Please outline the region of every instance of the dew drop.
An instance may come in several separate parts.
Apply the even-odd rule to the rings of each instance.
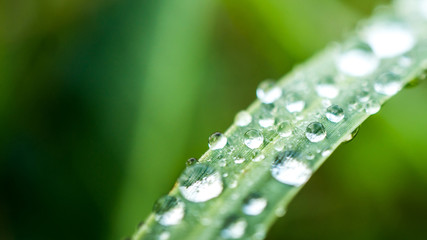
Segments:
[[[286,101],[285,105],[287,110],[291,113],[301,112],[304,108],[305,106],[305,102],[301,96],[298,94],[293,92],[286,95]]]
[[[282,90],[276,84],[276,83],[270,80],[267,80],[260,83],[257,89],[256,94],[258,98],[262,103],[266,103],[267,104],[272,103],[278,99],[282,96]]]
[[[370,91],[365,89],[366,90],[362,90],[357,96],[357,97],[360,102],[367,102],[370,98]]]
[[[297,160],[297,152],[293,151],[286,151],[279,154],[276,158],[272,166],[271,171],[273,177],[280,182],[289,185],[295,186],[299,186],[307,182],[310,177],[312,172],[306,164]]]
[[[246,215],[256,216],[263,212],[263,211],[267,205],[267,201],[265,198],[261,197],[261,195],[257,193],[252,193],[244,200],[244,204],[242,210]]]
[[[213,133],[209,138],[208,143],[210,149],[213,150],[222,149],[227,143],[227,139],[222,133],[218,132],[215,132],[217,133]]]
[[[180,223],[184,216],[184,203],[175,197],[166,195],[158,199],[156,203],[154,204],[153,211],[155,214],[155,219],[162,225],[166,226],[175,225],[179,223]]]
[[[242,157],[235,157],[237,158],[233,161],[237,164],[240,164],[244,162],[246,159]]]
[[[223,183],[221,178],[220,173],[213,168],[208,165],[204,164],[198,164],[187,167],[184,171],[178,180],[179,185],[179,189],[184,198],[190,201],[195,202],[204,202],[216,197],[220,195],[223,190]]]
[[[327,134],[323,124],[322,124],[318,122],[312,122],[307,126],[305,136],[306,134],[307,139],[312,142],[319,142],[325,139],[325,138]]]
[[[246,146],[252,149],[255,149],[260,147],[263,142],[264,138],[262,134],[262,133],[257,130],[253,129],[251,129],[244,134],[244,142]]]
[[[221,231],[221,236],[226,239],[237,239],[242,237],[245,233],[247,227],[247,223],[244,219],[233,216],[227,219],[224,227]]]
[[[265,156],[262,154],[259,155],[252,159],[254,160],[251,161],[255,162],[259,162],[265,159]]]
[[[170,233],[165,231],[166,232],[163,232],[159,234],[159,238],[157,239],[162,240],[168,240],[170,237]]]
[[[360,77],[365,76],[370,74],[378,67],[379,63],[378,59],[372,52],[369,48],[363,46],[357,48],[351,49],[341,54],[337,59],[336,63],[339,70],[345,74],[356,77]]]
[[[376,80],[374,84],[374,88],[376,92],[385,95],[390,96],[394,95],[399,91],[402,89],[402,84],[400,80],[400,77],[396,74],[391,72],[387,72],[379,76]]]
[[[343,120],[344,116],[344,110],[340,107],[337,105],[333,105],[329,107],[328,107],[326,112],[325,114],[328,120],[332,122],[337,123]]]
[[[332,99],[337,97],[340,91],[335,82],[333,78],[334,77],[325,77],[320,80],[319,81],[316,86],[316,90],[317,94],[321,97]]]
[[[276,217],[283,217],[286,213],[286,209],[283,207],[281,206],[277,208],[274,213],[275,213]]]
[[[246,126],[250,124],[252,120],[252,116],[246,111],[240,111],[240,112],[236,114],[235,119],[234,121],[237,126],[242,126],[240,127]]]
[[[366,103],[365,108],[365,112],[368,114],[372,115],[378,113],[381,108],[381,106],[379,102],[375,100],[373,100]]]
[[[333,150],[331,149],[326,149],[322,151],[321,155],[324,157],[328,157],[332,154]]]
[[[279,124],[277,128],[277,133],[282,137],[288,137],[292,135],[292,124],[288,121],[284,121]]]
[[[308,152],[308,154],[307,152],[305,156],[307,160],[313,160],[315,158],[315,154],[312,152]]]
[[[381,58],[388,58],[397,56],[409,51],[414,47],[415,43],[415,37],[409,28],[402,23],[398,22],[390,21],[385,21],[381,22],[377,22],[372,25],[367,27],[363,33],[363,36],[367,43],[369,44],[376,55]]]
[[[354,131],[350,133],[344,140],[345,142],[349,142],[353,140],[357,135],[359,131],[360,127],[358,127],[354,130],[352,130]]]
[[[187,166],[190,166],[197,163],[199,161],[195,158],[191,158],[187,160],[186,163]]]
[[[273,126],[275,121],[274,117],[270,114],[263,114],[260,118],[258,122],[261,127],[266,128]]]

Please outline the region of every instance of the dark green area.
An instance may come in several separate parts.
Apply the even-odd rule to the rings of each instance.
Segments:
[[[0,239],[119,239],[134,232],[137,224],[149,214],[155,199],[169,191],[190,157],[199,157],[207,148],[207,138],[212,132],[224,130],[231,124],[235,113],[254,101],[256,85],[265,78],[278,78],[333,40],[339,40],[361,18],[369,15],[374,6],[385,1],[294,0],[200,1],[191,0],[171,1],[113,1],[0,0],[0,193]],[[364,124],[355,140],[340,147],[313,177],[291,204],[286,215],[275,224],[267,239],[424,239],[426,235],[427,197],[427,126],[427,86],[423,83],[418,87],[405,90],[384,106],[382,111]]]

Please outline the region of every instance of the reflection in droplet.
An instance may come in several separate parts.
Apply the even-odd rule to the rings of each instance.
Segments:
[[[326,112],[325,115],[329,121],[336,123],[340,122],[344,117],[344,110],[340,107],[337,105],[333,105],[329,107],[328,107]]]
[[[401,90],[403,86],[402,85],[400,78],[398,75],[391,72],[387,72],[379,76],[376,80],[374,84],[374,87],[375,91],[381,94],[385,95],[390,96],[394,95]]]
[[[226,239],[237,239],[243,237],[245,233],[247,225],[247,223],[243,218],[239,218],[234,216],[227,219],[227,220],[224,227],[221,231],[221,236]]]
[[[282,96],[282,92],[281,88],[276,85],[276,83],[270,80],[266,80],[259,84],[258,88],[257,89],[256,94],[258,98],[262,103],[266,103],[267,104],[272,103]]]
[[[363,32],[363,36],[366,41],[371,47],[376,55],[381,58],[385,58],[394,57],[402,54],[409,51],[414,47],[415,43],[415,37],[410,29],[402,23],[398,22],[388,21],[381,21],[367,27]]]
[[[180,223],[184,216],[184,203],[175,197],[166,195],[158,199],[156,203],[154,204],[153,211],[155,214],[155,218],[160,224],[165,226],[174,225]]]
[[[240,127],[246,126],[250,124],[252,120],[252,116],[246,111],[240,111],[237,115],[236,113],[235,119],[234,121],[237,126],[242,126]]]
[[[253,129],[251,129],[244,134],[244,142],[246,146],[252,149],[256,149],[256,148],[260,147],[264,140],[264,138],[261,132],[257,130]]]
[[[368,75],[372,73],[379,65],[379,61],[377,57],[367,48],[356,48],[347,51],[341,54],[337,59],[336,63],[339,70],[345,74],[356,77],[360,77]]]
[[[253,216],[258,215],[263,212],[263,211],[267,205],[267,200],[257,193],[251,193],[244,201],[244,203],[242,211],[247,215],[249,215]]]
[[[276,158],[272,166],[271,171],[273,177],[280,182],[290,185],[295,186],[299,186],[307,182],[310,177],[312,173],[311,169],[304,163],[298,159],[298,153],[294,151],[286,151],[279,154]]]
[[[305,136],[306,134],[307,139],[311,141],[312,142],[319,142],[325,139],[325,138],[327,134],[323,124],[322,124],[318,122],[312,122],[307,126]]]
[[[209,137],[208,144],[211,150],[213,150],[222,149],[227,143],[227,138],[221,133],[220,132],[216,132]]]
[[[178,181],[179,185],[179,189],[184,198],[190,201],[195,202],[204,202],[216,197],[220,195],[223,190],[223,183],[219,172],[212,167],[208,165],[200,163],[200,164],[193,165],[186,168],[179,178]]]

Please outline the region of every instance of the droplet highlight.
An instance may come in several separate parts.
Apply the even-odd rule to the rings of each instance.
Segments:
[[[261,214],[264,210],[267,205],[267,199],[263,198],[260,194],[256,193],[252,193],[244,200],[244,204],[242,208],[243,213],[245,213],[247,215],[255,216]]]
[[[235,119],[234,121],[236,125],[241,127],[249,125],[252,121],[252,116],[246,111],[240,111],[240,112],[236,114]]]
[[[224,148],[227,143],[227,137],[225,137],[222,133],[218,132],[217,132],[213,134],[209,137],[208,143],[209,147],[211,150],[215,150]]]
[[[328,107],[326,112],[325,115],[328,120],[332,122],[337,123],[343,120],[344,118],[344,110],[340,107],[337,105],[333,105],[329,107]]]
[[[308,140],[315,143],[324,140],[327,134],[323,124],[322,124],[318,122],[312,122],[307,126],[305,135]]]
[[[286,95],[285,106],[287,110],[291,113],[296,113],[300,112],[304,109],[305,105],[305,102],[303,98],[299,94],[292,92]]]
[[[379,64],[379,60],[372,52],[369,48],[363,47],[355,48],[344,52],[337,58],[336,62],[338,70],[339,70],[345,74],[350,76],[359,77],[365,76],[370,74],[376,70]]]
[[[247,226],[247,222],[242,218],[234,217],[230,217],[226,222],[225,226],[224,227],[221,231],[221,236],[226,239],[237,239],[243,237],[245,233]]]
[[[282,183],[289,185],[295,186],[299,186],[307,182],[311,175],[312,171],[306,164],[302,162],[297,159],[298,153],[294,151],[286,151],[279,154],[276,158],[272,166],[271,171],[272,176],[277,180]]]
[[[261,132],[257,130],[253,129],[251,129],[244,134],[244,144],[248,147],[252,149],[254,149],[259,148],[262,144],[264,140],[264,138]]]
[[[276,85],[276,83],[270,80],[266,80],[259,84],[259,85],[256,91],[256,94],[259,100],[263,103],[268,104],[272,103],[278,99],[282,96],[282,92],[281,88]]]

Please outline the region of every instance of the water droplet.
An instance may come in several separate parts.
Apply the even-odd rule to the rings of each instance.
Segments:
[[[313,160],[315,158],[315,154],[311,152],[307,152],[309,153],[305,153],[307,154],[305,155],[307,160]]]
[[[277,217],[283,217],[286,213],[286,209],[282,206],[278,207],[275,211],[276,212],[274,212]]]
[[[312,142],[319,142],[325,139],[325,138],[327,134],[323,124],[322,124],[318,122],[312,122],[307,126],[305,136],[306,134],[307,139],[311,141]]]
[[[243,237],[245,233],[247,225],[247,223],[244,219],[233,216],[226,220],[225,226],[224,227],[221,231],[221,236],[226,239],[237,239]]]
[[[361,91],[357,96],[358,100],[361,102],[367,102],[370,98],[370,91],[365,89]]]
[[[378,59],[372,52],[369,47],[363,45],[353,49],[347,51],[341,54],[337,59],[336,63],[339,70],[345,74],[356,77],[360,77],[365,76],[370,74],[378,67],[379,63]]]
[[[227,165],[226,160],[225,158],[220,158],[222,159],[218,160],[218,165],[221,167],[225,167]]]
[[[252,116],[246,111],[240,111],[237,115],[236,113],[235,119],[234,121],[237,126],[242,126],[240,127],[246,126],[250,124],[252,120]]]
[[[268,113],[264,114],[260,117],[259,121],[258,121],[260,126],[264,128],[267,128],[273,126],[275,121],[274,117],[270,114],[266,114]]]
[[[247,215],[255,216],[258,215],[263,212],[263,211],[267,205],[267,201],[265,198],[261,197],[261,195],[257,193],[251,193],[244,201],[244,203],[242,211]]]
[[[257,89],[256,94],[258,98],[262,103],[266,103],[267,104],[272,103],[278,99],[282,96],[282,90],[276,84],[276,83],[270,80],[267,80],[260,83]]]
[[[401,90],[402,86],[402,84],[399,76],[391,72],[387,72],[379,76],[376,80],[374,84],[374,87],[375,91],[381,94],[389,96],[395,95],[397,92]]]
[[[344,110],[340,107],[337,105],[333,105],[329,107],[328,107],[326,112],[325,114],[328,120],[332,122],[337,123],[344,119]]]
[[[256,148],[260,147],[263,142],[264,138],[262,134],[258,130],[252,129],[251,129],[244,134],[244,142],[246,146],[252,149],[256,149]]]
[[[316,90],[317,94],[321,97],[332,99],[337,97],[340,91],[336,84],[334,78],[329,76],[321,79],[319,81],[316,86]]]
[[[276,158],[272,166],[271,171],[273,177],[280,182],[290,185],[295,186],[299,186],[307,182],[310,177],[312,172],[307,165],[302,162],[298,161],[297,156],[298,156],[297,152],[293,151],[286,151],[279,154]]]
[[[259,155],[252,159],[254,160],[251,161],[255,162],[259,162],[263,160],[264,158],[265,160],[265,156],[262,154]]]
[[[174,225],[180,223],[184,216],[184,203],[175,197],[166,195],[158,199],[156,203],[154,204],[153,211],[155,214],[155,218],[160,224],[165,226]]]
[[[333,150],[331,149],[326,149],[322,151],[321,155],[324,157],[328,157],[332,154]]]
[[[159,240],[168,240],[170,237],[170,233],[165,231],[166,232],[162,232],[159,236]]]
[[[379,102],[375,100],[372,100],[367,103],[366,103],[365,107],[365,111],[366,113],[371,115],[375,114],[380,110],[381,106]]]
[[[358,127],[354,130],[353,131],[353,132],[348,135],[344,140],[345,142],[349,142],[353,140],[355,138],[359,131],[360,127]]]
[[[410,29],[402,23],[393,21],[384,21],[382,22],[377,22],[372,25],[367,27],[363,32],[363,36],[367,43],[369,44],[376,55],[381,58],[388,58],[397,56],[409,51],[414,47],[415,43],[415,37]]]
[[[266,235],[266,227],[262,226],[264,225],[258,224],[260,225],[257,225],[254,235],[252,237],[253,240],[261,240],[265,239]]]
[[[227,139],[223,134],[219,132],[215,132],[209,137],[208,144],[210,149],[213,150],[222,149],[227,143]]]
[[[199,161],[195,158],[191,158],[187,160],[186,163],[187,166],[190,166],[197,163]]]
[[[213,168],[208,165],[200,163],[186,168],[178,180],[179,185],[179,189],[184,198],[190,201],[195,202],[204,202],[216,197],[220,195],[223,189],[223,183],[221,178],[220,173]]]
[[[237,158],[233,161],[237,164],[240,164],[244,162],[246,159],[242,157],[235,157]]]
[[[279,124],[277,128],[277,133],[282,137],[288,137],[292,135],[292,124],[288,121],[284,121]]]
[[[296,93],[290,93],[286,95],[286,109],[291,113],[301,112],[304,108],[305,106],[305,102],[303,98],[299,95]]]

